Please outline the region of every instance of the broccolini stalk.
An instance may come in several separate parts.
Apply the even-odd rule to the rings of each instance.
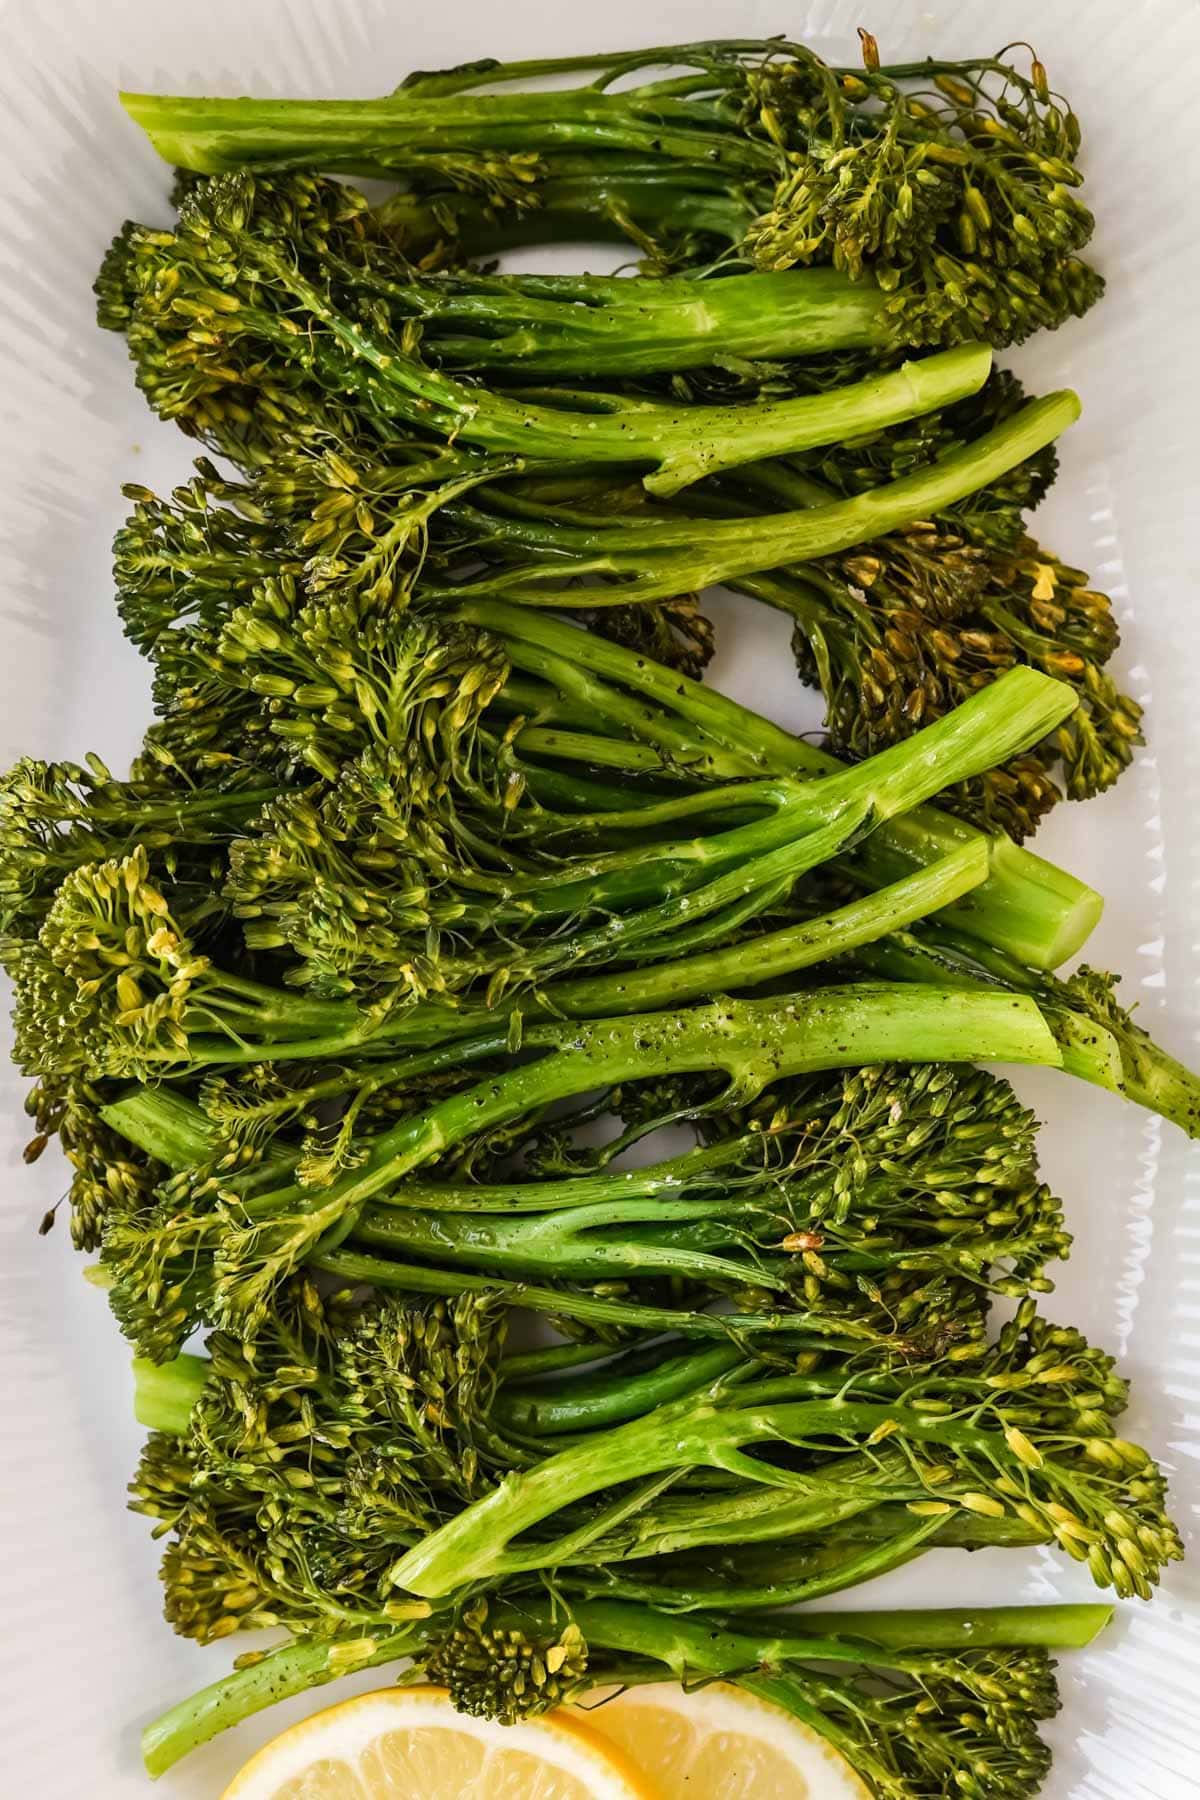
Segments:
[[[251,1349],[224,1332],[209,1337],[207,1359],[184,1355],[165,1367],[136,1360],[135,1412],[151,1430],[131,1489],[131,1508],[155,1519],[155,1536],[168,1539],[160,1571],[167,1618],[180,1634],[208,1642],[242,1629],[276,1625],[328,1636],[387,1627],[414,1609],[388,1591],[387,1572],[397,1552],[489,1488],[504,1472],[535,1462],[543,1447],[511,1429],[496,1404],[507,1312],[496,1297],[408,1307],[386,1298],[362,1304],[322,1300],[310,1283],[300,1280],[285,1285],[265,1329]],[[730,1346],[694,1358],[681,1391],[693,1391],[747,1358]],[[627,1376],[623,1367],[578,1415],[581,1428],[605,1421]],[[774,1351],[788,1362],[816,1360],[799,1332]]]
[[[361,278],[363,288],[381,303],[395,323],[411,318],[421,322],[421,352],[432,362],[451,368],[503,370],[506,378],[528,374],[596,379],[666,373],[731,359],[789,358],[827,351],[879,347],[888,341],[880,294],[825,270],[634,282],[619,277],[449,274],[420,277],[399,265],[389,273],[380,254]]]
[[[1027,968],[997,952],[990,953],[948,928],[926,926],[865,947],[855,957],[871,970],[895,978],[928,981],[936,977],[966,987],[1036,995],[1046,1021],[1059,1042],[1064,1069],[1083,1080],[1134,1101],[1174,1123],[1192,1137],[1200,1136],[1200,1077],[1157,1044],[1115,996],[1119,978],[1084,965],[1064,980]]]
[[[130,1493],[171,1537],[162,1571],[169,1617],[178,1631],[207,1640],[262,1623],[328,1633],[402,1616],[388,1594],[390,1557],[474,1499],[492,1502],[514,1485],[506,1471],[538,1471],[540,1414],[504,1401],[503,1308],[488,1300],[417,1309],[378,1299],[364,1306],[321,1302],[311,1284],[288,1283],[266,1331],[252,1352],[224,1333],[210,1339],[210,1361],[184,1356],[165,1369],[137,1363],[137,1416],[154,1429]],[[1102,1513],[1111,1539],[1130,1542],[1112,1503],[1135,1508],[1143,1550],[1155,1542],[1166,1559],[1179,1548],[1161,1512],[1162,1479],[1112,1432],[1126,1394],[1110,1363],[1073,1332],[1045,1324],[1027,1306],[994,1346],[960,1346],[947,1361],[923,1366],[806,1351],[802,1335],[770,1347],[777,1367],[805,1371],[767,1379],[743,1346],[687,1353],[623,1355],[595,1376],[566,1384],[575,1446],[616,1442],[605,1423],[620,1415],[657,1421],[689,1407],[772,1406],[788,1394],[890,1407],[898,1422],[874,1442],[894,1438],[910,1415],[998,1424],[1022,1468],[1045,1469],[1036,1458],[1047,1446],[1054,1465],[1014,1509],[969,1489],[977,1474],[952,1432],[949,1466],[920,1464],[920,1447],[831,1456],[788,1479],[786,1470],[709,1487],[691,1477],[674,1500],[662,1500],[663,1481],[579,1517],[579,1530],[557,1546],[559,1578],[568,1590],[660,1597],[672,1611],[706,1605],[697,1556],[669,1555],[665,1535],[711,1541],[728,1568],[741,1567],[736,1546],[747,1537],[821,1531],[816,1550],[831,1548],[823,1516],[866,1546],[856,1557],[829,1558],[814,1591],[828,1592],[917,1552],[926,1542],[986,1542],[960,1530],[983,1521],[997,1543],[1012,1525],[1020,1542],[1082,1543],[1096,1577],[1143,1593],[1149,1563],[1131,1548],[1107,1576],[1101,1537],[1070,1517],[1052,1493],[1066,1494],[1079,1515]],[[803,1538],[780,1561],[777,1581],[724,1597],[725,1606],[780,1606],[805,1590],[789,1578]],[[999,1468],[995,1492],[1021,1496]],[[631,1553],[657,1562],[619,1568]],[[880,1528],[890,1510],[902,1523]],[[757,1506],[758,1533],[746,1532]]]
[[[1091,235],[1092,217],[1076,196],[1079,122],[1050,89],[1036,58],[1028,76],[1003,58],[882,67],[874,40],[864,34],[864,67],[833,70],[807,48],[780,40],[719,40],[615,55],[502,64],[490,59],[447,74],[419,75],[385,98],[365,101],[226,100],[125,93],[122,102],[169,162],[198,170],[302,165],[401,178],[425,202],[438,234],[475,223],[458,212],[463,194],[503,231],[510,215],[551,241],[578,217],[621,230],[658,262],[694,245],[703,259],[739,237],[760,268],[822,262],[877,283],[899,342],[951,342],[978,335],[1006,344],[1092,305],[1103,283],[1076,255]],[[552,93],[513,87],[478,95],[473,88],[578,71],[582,82]]]
[[[931,1548],[1033,1547],[1043,1540],[1037,1528],[1011,1517],[997,1519],[963,1512],[914,1517],[905,1505],[883,1506],[822,1530],[819,1537],[719,1545],[650,1559],[563,1571],[558,1578],[565,1592],[642,1601],[666,1613],[722,1608],[725,1612],[792,1606],[842,1592],[911,1562]]]
[[[409,796],[385,756],[350,765],[319,809],[301,797],[266,809],[255,831],[233,845],[228,891],[253,949],[291,948],[304,960],[288,979],[323,995],[402,985],[419,997],[486,992],[486,1007],[561,973],[621,960],[676,958],[727,938],[815,864],[844,853],[887,818],[922,801],[960,766],[979,768],[1004,752],[976,702],[954,729],[922,741],[920,763],[906,757],[817,783],[775,779],[706,788],[678,798],[641,797],[626,810],[556,815],[523,808],[501,755],[497,780],[505,797],[492,809],[508,840],[484,856],[479,833],[468,836],[460,809],[441,830],[436,822],[405,825]],[[815,923],[804,944],[792,937],[775,952],[781,970],[828,954],[841,934],[859,940],[892,911],[899,925],[906,909],[951,901],[962,864],[954,863],[856,910],[851,917]],[[1037,735],[1031,713],[1043,693],[1048,717],[1052,689],[1010,688],[986,707],[1008,700],[1001,736],[1009,742]],[[737,956],[690,976],[692,993],[705,991],[703,978],[724,984]],[[470,937],[469,950],[436,951],[437,932]],[[635,982],[624,984],[619,1006],[642,1005]],[[468,801],[488,797],[472,773]],[[648,996],[672,993],[670,980],[649,985]],[[690,825],[694,835],[679,841],[673,833]],[[984,873],[977,861],[966,886]],[[519,851],[524,835],[533,857]]]
[[[976,391],[991,369],[987,346],[964,344],[832,393],[766,402],[751,408],[671,406],[592,391],[582,410],[541,405],[454,378],[423,359],[398,297],[388,315],[389,285],[374,270],[373,245],[387,268],[388,239],[371,221],[365,197],[342,185],[303,175],[256,178],[244,173],[217,176],[187,192],[174,234],[128,225],[106,259],[99,283],[102,323],[124,324],[143,392],[163,417],[186,417],[193,406],[223,395],[237,405],[240,388],[254,387],[265,363],[318,372],[321,384],[345,395],[382,424],[467,442],[495,455],[538,461],[649,466],[648,489],[669,495],[715,470],[838,440],[938,409]],[[376,281],[381,293],[367,320],[360,310]],[[407,284],[407,270],[396,270],[398,290]]]
[[[156,1779],[193,1750],[264,1709],[290,1697],[316,1689],[353,1672],[406,1660],[422,1645],[425,1633],[421,1623],[405,1622],[381,1629],[370,1635],[337,1643],[322,1639],[288,1641],[276,1649],[238,1661],[234,1672],[192,1695],[146,1725],[141,1738],[142,1757],[148,1776]]]
[[[1078,397],[1066,390],[1034,400],[970,445],[918,471],[851,498],[794,511],[707,520],[699,533],[695,519],[682,519],[665,510],[630,520],[603,516],[567,523],[507,516],[498,534],[489,513],[465,503],[450,502],[447,511],[467,526],[483,554],[491,550],[498,564],[471,583],[442,582],[432,572],[425,591],[430,600],[444,603],[478,594],[540,606],[580,605],[580,578],[599,577],[607,586],[588,587],[583,604],[635,604],[740,579],[786,564],[807,562],[851,548],[941,511],[992,481],[1058,437],[1080,415]]]
[[[903,1331],[925,1331],[942,1318],[969,1326],[980,1288],[1015,1294],[1045,1290],[1044,1265],[1067,1250],[1060,1205],[1038,1179],[1032,1120],[1004,1084],[978,1071],[947,1068],[863,1071],[774,1087],[743,1116],[708,1115],[705,1147],[641,1168],[511,1182],[406,1182],[365,1211],[354,1239],[406,1258],[562,1277],[673,1271],[740,1288],[785,1291],[814,1312],[873,1314],[875,1305]],[[504,1416],[537,1437],[573,1429],[596,1377],[508,1393]],[[641,1380],[657,1398],[669,1398],[671,1375],[656,1359]],[[622,1380],[611,1419],[622,1417],[638,1384]]]
[[[1074,704],[1066,688],[1029,670],[1016,670],[926,732],[860,767],[816,783],[777,778],[643,805],[633,813],[572,818],[583,852],[557,860],[546,872],[463,869],[463,884],[445,918],[479,934],[484,945],[437,977],[445,987],[483,977],[499,992],[567,967],[690,950],[721,937],[810,869],[853,846],[880,819],[929,799],[947,781],[990,765],[1013,747],[1037,739]],[[301,999],[217,968],[200,954],[150,878],[141,846],[129,858],[75,868],[62,884],[34,943],[18,943],[9,959],[15,983],[17,1055],[31,1073],[87,1071],[134,1077],[183,1062],[233,1062],[333,1055],[370,1041],[388,1041],[390,996],[365,1014],[352,1004]],[[418,916],[419,932],[393,946],[393,988],[421,991],[421,959],[430,918]],[[663,832],[651,846],[592,851],[589,836],[630,824]],[[691,822],[716,814],[717,831],[672,840],[670,827]],[[756,811],[763,816],[719,830],[721,808]],[[428,872],[448,887],[458,873],[441,861]],[[239,868],[234,890],[244,902],[252,883]],[[266,871],[268,897],[282,858],[277,850]],[[403,912],[392,919],[394,931],[409,924]],[[494,933],[498,949],[488,955],[486,933]],[[403,892],[411,911],[412,881]]]
[[[826,775],[837,771],[836,760],[713,689],[544,615],[495,601],[476,600],[457,608],[456,617],[500,639],[515,669],[550,678],[562,701],[580,706],[592,720],[612,718],[614,729],[634,730],[688,764],[715,754],[742,758],[747,771]],[[1076,952],[1100,916],[1101,897],[999,833],[989,837],[989,880],[953,911],[954,925],[1033,966],[1053,968]],[[873,834],[855,858],[873,887],[976,839],[970,827],[926,809],[916,809]],[[640,723],[613,709],[613,683],[662,709],[662,719],[650,718],[643,703]],[[684,720],[694,735],[689,742],[672,730],[675,721]]]
[[[865,1635],[858,1640],[830,1616],[800,1617],[793,1632],[725,1630],[715,1620],[657,1621],[647,1608],[600,1601],[557,1610],[552,1602],[532,1600],[491,1607],[485,1599],[464,1610],[452,1631],[432,1638],[421,1664],[435,1680],[445,1681],[460,1709],[507,1721],[532,1715],[574,1696],[586,1709],[589,1688],[602,1700],[606,1683],[653,1681],[665,1669],[686,1685],[724,1676],[776,1701],[832,1742],[881,1800],[904,1800],[934,1790],[984,1793],[978,1778],[985,1769],[988,1790],[1015,1799],[1036,1794],[1049,1766],[1049,1751],[1037,1736],[1037,1722],[1058,1710],[1052,1670],[1044,1651],[957,1647],[948,1654],[923,1639],[938,1637],[939,1623],[964,1633],[968,1615],[936,1623],[921,1613],[884,1616],[873,1639],[871,1616],[859,1616]],[[1027,1628],[1015,1608],[1007,1619],[996,1616],[990,1627],[999,1639]],[[1094,1635],[1102,1620],[1057,1621],[1057,1629]],[[914,1643],[898,1641],[909,1621]]]
[[[1058,1052],[1033,1002],[985,993],[955,995],[950,1006],[943,991],[904,985],[822,990],[772,1002],[720,1002],[681,1013],[666,1013],[536,1029],[530,1041],[549,1053],[496,1075],[403,1120],[375,1139],[357,1165],[319,1190],[295,1183],[236,1202],[237,1181],[219,1187],[220,1205],[181,1207],[169,1197],[144,1216],[114,1221],[105,1238],[104,1259],[113,1280],[111,1299],[120,1322],[146,1354],[158,1359],[175,1354],[196,1322],[228,1323],[251,1334],[265,1318],[277,1283],[308,1257],[327,1256],[354,1225],[362,1205],[426,1162],[478,1133],[520,1120],[554,1102],[620,1081],[697,1070],[723,1071],[729,1078],[728,1100],[748,1099],[770,1083],[799,1073],[903,1058],[911,1062],[994,1060],[1057,1061]],[[411,1279],[399,1269],[382,1266],[399,1286]],[[627,1321],[652,1327],[655,1317]]]
[[[453,1674],[458,1701],[481,1707],[494,1697],[510,1705],[526,1696],[526,1710],[537,1707],[547,1684],[531,1676],[535,1657],[545,1670],[545,1651],[551,1644],[565,1653],[551,1658],[574,1679],[580,1659],[595,1654],[568,1610],[548,1611],[544,1594],[500,1603],[494,1618],[476,1609],[448,1634],[442,1621],[413,1622],[357,1640],[297,1639],[270,1650],[169,1709],[144,1730],[141,1747],[149,1775],[159,1776],[197,1747],[277,1701],[308,1691],[356,1669],[384,1666],[420,1652],[434,1637],[438,1669]],[[974,1730],[978,1728],[978,1686],[1017,1668],[1016,1659],[1001,1659],[996,1669],[987,1651],[1028,1648],[1033,1666],[1045,1650],[1079,1648],[1091,1642],[1112,1616],[1108,1606],[1060,1606],[850,1615],[851,1627],[840,1625],[841,1615],[802,1615],[797,1640],[836,1646],[843,1656],[852,1643],[862,1666],[871,1667],[871,1646],[879,1643],[908,1652],[943,1651],[943,1677],[960,1656]],[[625,1628],[645,1656],[650,1620],[643,1608],[590,1614],[600,1642]],[[652,1644],[660,1666],[690,1670],[691,1638],[662,1630]],[[719,1669],[726,1677],[752,1679],[740,1666]],[[556,1703],[560,1691],[556,1684],[544,1698]],[[605,1666],[602,1654],[594,1665],[601,1673]],[[702,1650],[695,1672],[705,1667]]]
[[[586,1602],[563,1629],[546,1603],[525,1608],[518,1602],[497,1609],[495,1624],[482,1606],[466,1614],[444,1649],[436,1645],[429,1664],[449,1677],[455,1698],[466,1708],[497,1713],[534,1708],[544,1697],[510,1686],[513,1660],[536,1653],[568,1630],[572,1665],[587,1658],[587,1676],[602,1704],[605,1680],[654,1680],[665,1669],[688,1686],[724,1676],[783,1707],[831,1742],[881,1800],[902,1800],[937,1791],[1003,1795],[1013,1800],[1039,1792],[1051,1757],[1037,1734],[1037,1722],[1058,1710],[1052,1668],[1042,1648],[1001,1649],[985,1645],[1028,1630],[1094,1636],[1104,1618],[1057,1619],[1039,1627],[1026,1608],[977,1617],[986,1643],[940,1651],[936,1618],[921,1613],[860,1617],[861,1640],[827,1614],[798,1619],[794,1636],[768,1629],[724,1633],[712,1619],[692,1621],[676,1635],[645,1608]],[[582,1678],[567,1667],[568,1692],[585,1690]],[[965,1612],[945,1623],[965,1632],[970,1618]],[[914,1642],[902,1645],[897,1634],[911,1629]]]
[[[719,1378],[706,1394],[667,1402],[634,1421],[585,1436],[539,1465],[514,1473],[400,1559],[391,1574],[397,1588],[429,1599],[467,1590],[472,1583],[582,1561],[604,1566],[616,1557],[655,1555],[705,1542],[738,1542],[739,1510],[759,1514],[758,1537],[814,1531],[884,1502],[904,1502],[921,1517],[962,1510],[1002,1518],[1011,1514],[1088,1565],[1096,1581],[1148,1597],[1161,1565],[1182,1554],[1178,1534],[1163,1513],[1164,1482],[1145,1452],[1114,1436],[1108,1414],[1124,1403],[1109,1363],[1072,1332],[1044,1325],[1027,1304],[992,1352],[966,1347],[979,1366],[952,1355],[925,1373],[825,1367],[772,1380]],[[734,1478],[729,1487],[662,1500],[657,1477],[709,1468]],[[774,1448],[770,1462],[746,1453],[755,1444]],[[1060,1361],[1039,1354],[1052,1346]],[[559,1518],[558,1536],[545,1534]]]

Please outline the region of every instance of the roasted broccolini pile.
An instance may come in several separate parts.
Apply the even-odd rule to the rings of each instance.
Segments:
[[[530,1365],[564,1361],[561,1352],[504,1355],[505,1306],[494,1299],[412,1309],[388,1300],[338,1309],[303,1282],[288,1289],[254,1355],[223,1335],[210,1340],[210,1358],[138,1367],[139,1417],[153,1429],[131,1493],[169,1539],[163,1565],[168,1614],[179,1630],[207,1641],[251,1625],[288,1625],[298,1637],[157,1721],[146,1742],[153,1772],[273,1698],[351,1668],[415,1657],[416,1674],[447,1684],[460,1707],[510,1721],[662,1667],[684,1680],[730,1674],[818,1725],[881,1795],[935,1792],[928,1782],[989,1770],[979,1793],[1035,1793],[1048,1761],[1035,1727],[1056,1705],[1043,1647],[1085,1642],[1108,1609],[1075,1607],[947,1614],[773,1616],[760,1608],[824,1593],[911,1558],[933,1543],[1057,1542],[1121,1592],[1148,1592],[1158,1559],[1179,1553],[1161,1509],[1162,1482],[1143,1452],[1112,1433],[1125,1394],[1107,1359],[1025,1307],[996,1343],[937,1366],[869,1368],[855,1356],[792,1353],[771,1371],[740,1350],[682,1352],[669,1343],[615,1357],[586,1381],[529,1382]],[[715,1487],[703,1477],[704,1441],[731,1478],[730,1443],[754,1430],[760,1442],[774,1431],[785,1456]],[[765,1597],[738,1558],[739,1533],[749,1544],[786,1537],[782,1572]],[[571,1508],[568,1531],[503,1555],[504,1531],[525,1527],[542,1510]],[[630,1486],[624,1460],[636,1435],[660,1444],[659,1472]],[[441,1609],[411,1595],[435,1593],[445,1535],[458,1531],[451,1600]],[[486,1599],[467,1538],[495,1565]],[[926,1694],[915,1739],[903,1731],[916,1690]],[[675,1473],[660,1473],[669,1438]]]
[[[1081,701],[1071,723],[955,793],[954,809],[1023,838],[1062,792],[1081,798],[1110,786],[1140,740],[1140,710],[1106,670],[1118,637],[1108,599],[1030,535],[1024,515],[1054,479],[1053,441],[1077,411],[1066,393],[1028,402],[1011,376],[990,375],[987,349],[969,344],[902,363],[881,347],[866,287],[832,271],[726,274],[725,266],[661,281],[422,273],[353,188],[304,175],[226,173],[187,186],[174,232],[127,225],[97,281],[101,321],[126,334],[140,385],[154,409],[240,465],[248,479],[231,485],[205,464],[190,500],[170,511],[152,502],[131,529],[127,560],[136,572],[178,558],[185,512],[233,510],[212,550],[219,559],[241,538],[324,599],[371,598],[441,609],[483,596],[584,611],[592,625],[658,652],[697,672],[710,639],[693,628],[695,591],[722,581],[791,615],[801,676],[823,687],[833,747],[857,757],[904,737],[1009,667],[1030,664],[1073,684]]]
[[[1039,1310],[1071,1241],[1062,1205],[1039,1174],[1035,1119],[985,1062],[1056,1066],[1200,1134],[1200,1084],[1119,1007],[1110,975],[1057,973],[1097,923],[1101,896],[1021,844],[1055,800],[1109,787],[1140,743],[1139,709],[1112,681],[1117,634],[1109,602],[1029,531],[1077,397],[1029,398],[990,354],[1095,302],[1071,109],[1007,58],[887,69],[865,33],[863,70],[832,69],[801,45],[743,42],[417,75],[380,102],[124,99],[178,173],[174,227],[125,226],[97,277],[100,324],[124,334],[145,399],[206,452],[170,496],[136,487],[113,553],[118,615],[151,672],[154,714],[132,770],[25,757],[0,781],[0,942],[37,1160],[56,1135],[70,1164],[70,1227],[135,1354],[138,1417],[151,1433],[129,1492],[162,1540],[165,1614],[204,1644],[262,1625],[290,1635],[148,1727],[150,1772],[273,1701],[368,1665],[447,1685],[460,1708],[510,1722],[630,1681],[735,1679],[823,1732],[881,1800],[1033,1796],[1049,1765],[1038,1727],[1058,1706],[1050,1652],[1090,1642],[1108,1606],[782,1615],[940,1548],[1053,1545],[1118,1596],[1146,1598],[1181,1547],[1151,1453],[1116,1434],[1127,1388],[1109,1356]],[[791,617],[799,672],[824,690],[834,757],[701,682],[714,645],[701,590],[721,581]],[[504,243],[550,241],[581,229],[638,245],[639,277],[509,276],[471,260]],[[402,188],[375,207],[343,175],[389,176]],[[548,95],[521,83],[575,69],[581,84]]]

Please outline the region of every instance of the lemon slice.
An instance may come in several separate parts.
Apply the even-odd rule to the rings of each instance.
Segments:
[[[729,1684],[717,1683],[689,1693],[672,1682],[628,1689],[596,1705],[606,1691],[599,1690],[571,1713],[630,1754],[666,1800],[847,1800],[870,1800],[870,1791],[842,1756],[819,1734],[781,1709]]]
[[[385,1689],[353,1699],[307,1718],[272,1741],[245,1765],[223,1795],[223,1800],[662,1800],[659,1791],[620,1747],[565,1711],[508,1727],[457,1713],[444,1689],[418,1687]]]

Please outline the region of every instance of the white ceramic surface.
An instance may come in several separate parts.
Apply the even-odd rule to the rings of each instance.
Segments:
[[[115,87],[342,94],[383,92],[409,70],[471,58],[785,31],[848,58],[860,20],[878,36],[887,59],[988,50],[1030,36],[1084,119],[1089,195],[1101,218],[1095,253],[1112,286],[1101,308],[1016,358],[1036,384],[1077,386],[1086,411],[1063,447],[1064,472],[1038,529],[1114,595],[1124,634],[1120,670],[1147,710],[1148,748],[1114,794],[1055,814],[1037,844],[1103,889],[1109,902],[1091,958],[1122,969],[1148,1023],[1176,1052],[1200,1060],[1200,945],[1192,917],[1200,876],[1200,621],[1195,501],[1200,380],[1193,336],[1200,271],[1194,187],[1200,168],[1193,104],[1200,75],[1200,7],[1184,0],[961,0],[956,4],[669,0],[547,7],[536,0],[203,0],[0,0],[0,765],[19,754],[129,756],[147,713],[146,673],[116,627],[108,568],[123,479],[164,487],[187,472],[185,440],[152,419],[134,390],[120,342],[93,327],[90,286],[103,247],[124,216],[166,217],[166,173],[117,107]],[[126,1351],[61,1228],[43,1242],[35,1225],[63,1187],[54,1156],[24,1171],[19,1086],[0,1072],[0,1165],[5,1173],[0,1262],[0,1794],[130,1800],[147,1790],[136,1755],[139,1725],[161,1706],[222,1671],[229,1653],[176,1640],[161,1621],[147,1524],[122,1511],[122,1491],[137,1453]],[[1166,1125],[1058,1076],[1018,1082],[1045,1119],[1044,1162],[1067,1199],[1077,1247],[1050,1305],[1119,1352],[1135,1384],[1130,1432],[1150,1443],[1174,1475],[1176,1516],[1193,1538],[1200,1434],[1200,1151]],[[1194,1571],[1174,1569],[1152,1606],[1126,1605],[1102,1645],[1065,1665],[1052,1800],[1181,1800],[1200,1792],[1200,1608]],[[1086,1576],[1059,1556],[941,1552],[854,1599],[918,1603],[1090,1597]],[[717,598],[722,647],[713,678],[787,724],[811,725],[816,709],[792,678],[782,626],[748,603]],[[211,1800],[247,1753],[299,1710],[293,1703],[198,1755],[161,1784],[181,1800]]]

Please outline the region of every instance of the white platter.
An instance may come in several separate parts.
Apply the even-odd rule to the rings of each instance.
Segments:
[[[1110,277],[1110,295],[1093,314],[1013,358],[1036,385],[1076,385],[1085,403],[1039,532],[1113,594],[1123,627],[1122,675],[1147,708],[1148,748],[1115,792],[1084,807],[1060,807],[1036,845],[1104,890],[1109,906],[1088,955],[1126,973],[1125,995],[1172,1050],[1200,1060],[1200,550],[1196,522],[1200,373],[1197,351],[1200,8],[1173,0],[961,0],[956,4],[679,0],[610,0],[604,8],[488,0],[192,0],[7,0],[0,65],[0,765],[21,753],[76,756],[94,747],[116,766],[132,752],[147,713],[147,676],[116,627],[108,568],[123,479],[164,489],[188,470],[184,439],[152,419],[133,388],[122,344],[93,327],[90,287],[102,250],[124,216],[166,217],[167,174],[116,105],[116,87],[341,95],[383,92],[409,71],[481,55],[521,56],[717,35],[785,32],[848,60],[860,21],[878,36],[887,60],[985,51],[1030,36],[1084,120],[1089,198],[1101,218],[1095,258]],[[0,1464],[0,1793],[50,1800],[131,1800],[147,1791],[136,1751],[139,1726],[160,1707],[223,1671],[229,1653],[176,1640],[161,1620],[147,1523],[122,1511],[122,1491],[137,1455],[126,1350],[61,1229],[43,1242],[35,1225],[63,1187],[54,1156],[24,1171],[19,1084],[0,1071],[2,1460]],[[1066,1198],[1077,1247],[1050,1305],[1119,1353],[1135,1385],[1130,1426],[1168,1465],[1184,1537],[1194,1539],[1200,1435],[1200,1149],[1160,1122],[1064,1079],[1041,1074],[1018,1082],[1045,1119],[1044,1164]],[[1174,1569],[1151,1607],[1130,1603],[1097,1649],[1068,1661],[1051,1800],[1184,1800],[1200,1791],[1200,1601],[1195,1570]],[[1089,1598],[1087,1576],[1058,1556],[937,1553],[868,1592],[872,1603]],[[724,600],[716,681],[793,727],[813,724],[817,710],[792,677],[782,630],[748,603]],[[302,1708],[293,1702],[200,1753],[162,1783],[179,1800],[212,1800],[242,1758]]]

